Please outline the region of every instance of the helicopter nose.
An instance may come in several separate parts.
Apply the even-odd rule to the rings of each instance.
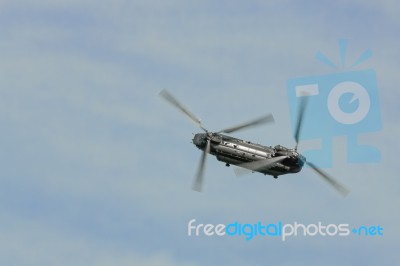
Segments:
[[[192,141],[194,145],[198,146],[196,147],[201,147],[205,146],[206,143],[205,138],[205,134],[203,133],[198,133],[197,135],[196,133]]]
[[[299,165],[301,167],[305,164],[306,160],[307,159],[296,151],[292,151],[290,154],[290,157],[295,160],[297,161],[297,165]]]
[[[305,157],[300,154],[298,156],[298,163],[302,168],[306,162],[306,157]]]

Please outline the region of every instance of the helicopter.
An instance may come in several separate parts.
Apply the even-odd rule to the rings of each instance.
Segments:
[[[349,190],[332,177],[312,163],[306,160],[306,158],[297,151],[299,142],[300,134],[308,97],[300,97],[300,100],[294,138],[296,143],[295,148],[287,148],[281,145],[271,146],[266,146],[226,135],[246,128],[274,122],[273,114],[268,114],[253,120],[249,121],[215,132],[211,132],[203,127],[200,119],[191,112],[183,105],[170,93],[164,89],[159,93],[161,97],[184,114],[201,129],[205,132],[194,134],[192,142],[196,147],[203,151],[192,188],[194,191],[202,192],[205,165],[208,153],[215,156],[218,161],[224,162],[226,166],[234,165],[240,168],[235,169],[236,175],[241,175],[247,172],[258,172],[263,174],[273,176],[276,180],[280,175],[299,173],[305,164],[307,165],[339,192],[342,196],[346,196],[349,192]]]

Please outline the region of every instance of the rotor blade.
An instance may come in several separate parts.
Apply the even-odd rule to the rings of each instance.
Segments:
[[[269,115],[266,115],[257,119],[247,122],[219,131],[218,133],[231,133],[245,128],[254,126],[266,123],[274,122],[274,119],[272,114],[267,114]]]
[[[182,112],[191,120],[197,125],[204,130],[206,130],[202,127],[201,123],[201,120],[198,118],[185,107],[175,98],[166,90],[164,89],[158,94],[171,104],[177,108]]]
[[[342,185],[332,177],[327,174],[320,169],[312,163],[310,162],[306,162],[310,167],[322,177],[340,193],[343,195],[341,196],[346,196],[350,191],[345,187]]]
[[[294,137],[296,142],[296,146],[295,149],[296,151],[298,146],[301,130],[302,125],[305,111],[305,109],[307,105],[308,99],[307,94],[305,94],[300,97],[300,102],[297,117],[297,123],[295,129],[295,133]]]
[[[207,140],[207,145],[204,150],[202,155],[201,159],[197,173],[196,178],[192,187],[192,189],[196,191],[201,192],[202,188],[204,171],[205,167],[206,159],[207,155],[210,151],[210,142],[211,141]]]
[[[234,170],[236,176],[239,177],[246,175],[248,175],[254,172],[254,171],[244,168],[238,167],[236,167],[232,170]]]
[[[237,165],[238,166],[243,168],[238,168],[234,169],[236,176],[240,176],[244,175],[248,173],[248,170],[255,171],[262,170],[260,169],[272,167],[273,165],[282,161],[288,157],[286,156],[279,156],[281,157],[277,157],[269,159],[264,159],[245,163]]]

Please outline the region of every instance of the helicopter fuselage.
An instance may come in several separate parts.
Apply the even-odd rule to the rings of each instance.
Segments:
[[[246,168],[246,163],[263,160],[267,160],[282,156],[288,157],[267,167],[262,167],[258,169],[248,169],[250,170],[273,176],[276,178],[281,175],[300,172],[306,160],[306,158],[293,149],[289,149],[279,145],[273,147],[269,146],[265,146],[218,133],[206,132],[208,133],[199,133],[194,135],[193,144],[195,145],[200,149],[204,151],[208,141],[210,141],[210,154],[216,156],[217,160],[227,163],[225,166],[234,165]]]
[[[276,178],[281,175],[300,172],[305,163],[306,164],[339,192],[343,195],[347,195],[349,191],[332,177],[319,168],[311,162],[306,161],[306,158],[297,152],[297,148],[299,143],[302,123],[304,114],[308,100],[308,94],[304,94],[300,99],[298,110],[298,117],[294,132],[294,138],[296,142],[295,148],[291,149],[278,145],[274,147],[269,147],[221,134],[222,133],[230,134],[239,130],[267,123],[275,122],[272,114],[268,114],[250,121],[226,128],[216,133],[211,132],[202,126],[201,120],[180,103],[179,101],[166,90],[162,90],[159,95],[184,114],[206,133],[196,133],[193,139],[193,144],[203,151],[200,161],[199,166],[192,189],[199,192],[202,191],[203,177],[207,155],[210,154],[216,156],[217,160],[225,162],[226,166],[235,165],[240,167],[234,170],[238,176],[242,168],[272,176]]]

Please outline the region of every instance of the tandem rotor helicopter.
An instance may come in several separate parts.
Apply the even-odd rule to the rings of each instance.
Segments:
[[[307,97],[301,97],[296,124],[294,137],[296,144],[294,149],[287,148],[280,145],[273,147],[269,147],[232,137],[221,133],[229,134],[249,127],[274,122],[273,114],[268,114],[257,119],[243,123],[215,132],[211,132],[202,126],[201,121],[166,90],[163,90],[158,94],[164,99],[182,112],[199,127],[205,132],[203,133],[197,133],[192,140],[193,144],[198,148],[203,151],[200,162],[192,189],[201,193],[202,188],[204,172],[207,154],[215,155],[218,161],[224,162],[227,166],[233,165],[241,167],[235,171],[238,176],[241,172],[240,170],[257,172],[277,178],[282,175],[300,172],[305,163],[340,193],[345,197],[350,191],[332,177],[307,160],[297,151],[304,113],[307,105]]]

